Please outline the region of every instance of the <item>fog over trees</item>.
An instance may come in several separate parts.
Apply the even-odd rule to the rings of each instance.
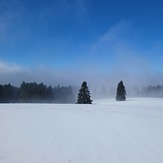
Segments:
[[[0,85],[0,103],[77,103],[81,103],[81,99],[79,99],[79,94],[81,95],[82,87],[76,86],[61,86],[59,85],[54,87],[50,86],[48,86],[42,83],[38,84],[35,82],[22,82],[22,84],[18,87],[8,84]],[[141,87],[129,87],[126,81],[125,82],[125,88],[127,93],[127,97],[156,97],[163,98],[163,85],[152,85]],[[108,86],[100,85],[96,86],[88,85],[90,86],[87,93],[89,98],[90,94],[92,99],[89,99],[89,101],[91,103],[93,99],[115,98],[116,96],[117,90],[117,86],[115,82],[115,87],[109,87],[109,83],[108,82]]]
[[[130,87],[125,83],[126,93],[127,93],[127,97],[152,97],[163,98],[163,85],[149,85],[140,87],[136,86]],[[94,99],[98,99],[101,98],[99,99],[111,98],[115,98],[116,96],[117,86],[115,82],[115,86],[109,87],[109,84],[108,86],[104,86],[98,87],[99,88],[94,87],[91,89],[89,90],[91,90],[91,94]]]
[[[46,85],[42,83],[38,84],[35,82],[31,83],[21,82],[23,83],[19,86],[21,87],[15,87],[10,84],[0,85],[0,102],[3,103],[45,103],[74,103],[75,101],[75,97],[72,91],[72,90],[71,86],[67,87],[60,87],[59,85],[56,87],[52,88],[52,86],[46,86]]]

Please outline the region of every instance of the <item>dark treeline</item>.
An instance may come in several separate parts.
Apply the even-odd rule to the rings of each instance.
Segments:
[[[22,83],[20,87],[15,87],[10,84],[0,85],[0,103],[74,103],[75,101],[75,99],[71,86],[67,87],[61,87],[59,86],[52,88],[52,86],[46,86],[46,85],[42,83],[38,84],[34,82],[33,83],[29,83],[23,82]]]
[[[74,93],[71,86],[67,87],[55,86],[57,87],[47,86],[42,83],[38,84],[34,82],[30,83],[22,82],[22,84],[18,87],[13,86],[10,84],[0,85],[0,103],[76,103]],[[129,96],[142,97],[158,97],[163,98],[163,85],[158,85],[156,86],[147,86],[140,89],[137,86],[133,89],[128,89],[128,92],[127,90]],[[102,91],[98,93],[98,98],[105,98],[114,97],[115,93],[116,90],[110,91],[105,89],[105,87],[102,87]],[[97,92],[93,91],[94,98],[97,93]],[[112,97],[108,92],[113,93]]]
[[[163,98],[163,85],[161,86],[162,85],[158,85],[156,86],[152,86],[144,87],[141,92],[142,97],[143,96],[150,97],[159,97]]]

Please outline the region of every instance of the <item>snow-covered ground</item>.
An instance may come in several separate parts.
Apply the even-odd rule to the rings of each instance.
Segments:
[[[163,99],[140,99],[136,98],[134,99],[129,99],[125,102],[117,102],[114,100],[102,100],[94,101],[94,105],[80,105],[74,104],[68,105],[62,104],[0,104],[0,163],[163,163]]]

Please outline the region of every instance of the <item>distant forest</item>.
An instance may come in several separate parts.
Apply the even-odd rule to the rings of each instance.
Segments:
[[[75,103],[75,97],[72,90],[71,86],[67,87],[60,87],[59,85],[53,88],[51,87],[53,86],[46,86],[46,85],[42,83],[38,84],[34,82],[32,83],[21,82],[23,83],[18,87],[13,86],[10,84],[0,85],[0,103]]]
[[[143,96],[150,97],[158,97],[163,98],[163,86],[159,85],[155,86],[152,86],[144,87],[141,92],[142,97]]]
[[[38,84],[35,82],[28,83],[24,82],[18,87],[13,86],[10,84],[0,85],[0,103],[76,103],[76,99],[78,91],[78,89],[77,88],[73,88],[73,90],[71,86],[59,86],[59,85],[55,87],[50,86],[46,86],[46,85],[42,83]],[[132,89],[127,89],[127,96],[136,97],[156,97],[163,98],[163,85],[159,85],[155,86],[147,86],[140,89],[140,88],[136,87]],[[100,92],[93,90],[94,91],[90,92],[92,96],[96,99],[101,98],[114,98],[116,90],[114,89],[108,90],[104,87],[103,86]]]
[[[127,91],[127,95],[131,96],[132,97],[152,97],[159,98],[163,98],[163,85],[151,85],[149,86],[148,86],[140,88],[136,87],[128,89]]]

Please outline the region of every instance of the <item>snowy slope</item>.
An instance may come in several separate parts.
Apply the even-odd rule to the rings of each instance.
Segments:
[[[69,105],[51,104],[0,104],[0,163],[163,163],[163,99],[130,99],[125,102],[117,102],[114,100],[103,100],[95,101],[93,105],[81,105],[73,104]]]

